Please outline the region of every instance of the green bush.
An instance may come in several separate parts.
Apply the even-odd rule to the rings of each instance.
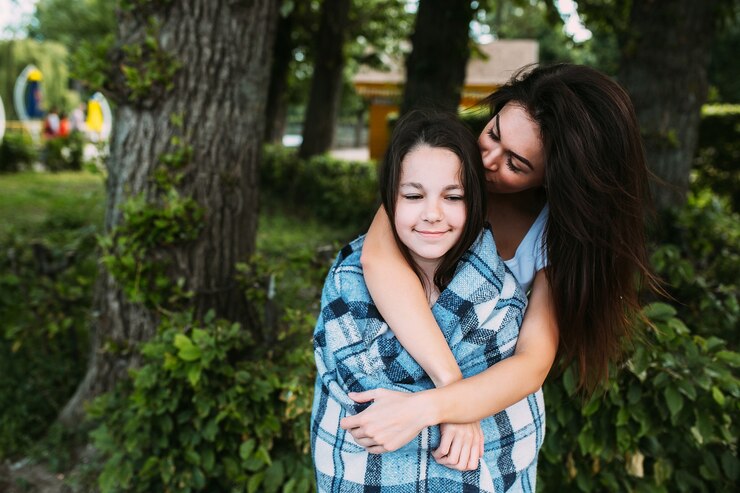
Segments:
[[[97,399],[91,413],[101,424],[93,434],[96,447],[108,456],[99,484],[103,493],[123,491],[148,493],[154,491],[185,492],[307,492],[311,490],[313,473],[309,451],[309,420],[315,374],[310,344],[290,345],[287,341],[291,334],[283,332],[271,348],[258,347],[248,332],[237,324],[207,316],[203,322],[196,322],[189,314],[176,314],[165,318],[156,336],[143,346],[144,365],[131,373],[132,379],[122,382],[116,390]],[[313,317],[296,317],[291,320],[291,331],[300,334],[306,342],[314,321]]]
[[[95,255],[95,229],[88,227],[69,228],[65,225],[47,223],[44,238],[38,238],[28,233],[12,233],[0,239],[0,316],[2,323],[0,338],[0,459],[23,453],[32,442],[45,434],[49,425],[72,394],[84,374],[88,353],[88,318],[91,306],[93,284],[97,270]]]
[[[46,142],[44,152],[44,163],[47,169],[53,172],[66,170],[77,171],[81,170],[83,166],[84,147],[86,140],[82,133],[76,132],[72,132],[69,136],[49,138]]]
[[[665,228],[652,255],[652,263],[656,271],[663,280],[670,296],[679,302],[674,304],[680,318],[696,333],[705,337],[716,336],[726,340],[733,350],[737,350],[740,336],[737,329],[740,322],[740,217],[737,212],[731,211],[729,205],[707,189],[693,192],[688,195],[687,205],[679,211],[667,213],[664,219]]]
[[[28,168],[37,160],[38,156],[35,146],[31,137],[27,132],[6,132],[0,145],[0,173],[16,172]]]
[[[260,171],[260,190],[265,201],[303,212],[320,220],[335,225],[355,225],[358,231],[364,229],[368,226],[378,206],[378,196],[377,171],[374,162],[350,162],[333,158],[327,155],[316,156],[306,161],[298,158],[295,152],[279,146],[265,146]]]
[[[740,105],[708,105],[703,108],[699,134],[697,155],[694,161],[694,180],[699,187],[712,189],[715,193],[729,198],[734,212],[740,212],[740,174],[738,164],[740,160]]]
[[[576,394],[574,372],[569,368],[561,378],[548,381],[544,388],[547,411],[547,429],[539,466],[540,491],[625,492],[700,492],[733,491],[740,473],[737,451],[737,438],[740,431],[739,413],[740,381],[736,375],[740,362],[740,353],[728,350],[724,341],[715,337],[704,338],[693,334],[676,315],[676,310],[668,304],[655,303],[645,307],[644,312],[654,325],[648,332],[645,340],[638,344],[627,364],[611,379],[604,394],[595,396],[583,404]]]

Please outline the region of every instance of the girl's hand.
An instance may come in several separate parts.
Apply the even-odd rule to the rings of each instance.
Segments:
[[[363,447],[370,453],[377,454],[397,450],[411,441],[427,424],[423,415],[424,406],[419,403],[420,393],[413,394],[383,389],[375,389],[369,391],[348,394],[350,398],[359,403],[374,401],[372,405],[362,412],[356,415],[343,418],[340,423],[341,428],[349,431],[357,443]]]
[[[484,450],[484,439],[480,422],[465,424],[454,424],[446,423],[440,424],[441,439],[439,447],[432,454],[436,462],[447,467],[461,471],[477,469]]]

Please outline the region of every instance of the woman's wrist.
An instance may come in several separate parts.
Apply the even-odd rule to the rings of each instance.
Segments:
[[[456,363],[453,367],[443,370],[438,371],[433,374],[430,374],[430,377],[437,388],[443,387],[456,382],[462,380],[463,376]]]
[[[430,389],[414,394],[419,400],[417,408],[422,410],[420,415],[424,427],[434,426],[442,423],[442,410],[441,401],[439,400],[440,394],[439,389]]]

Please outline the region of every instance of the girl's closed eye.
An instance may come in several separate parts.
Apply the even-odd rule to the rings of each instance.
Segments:
[[[488,131],[488,134],[491,139],[497,142],[499,141],[499,136],[494,132],[493,127],[494,126],[491,126]]]
[[[450,195],[446,197],[447,200],[454,201],[462,201],[464,198],[464,196],[455,194],[457,195]]]
[[[420,194],[404,194],[403,197],[404,199],[411,200],[418,200],[422,198],[422,195]]]

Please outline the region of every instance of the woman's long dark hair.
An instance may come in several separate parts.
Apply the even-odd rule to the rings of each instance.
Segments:
[[[460,181],[464,190],[464,202],[466,209],[466,221],[459,240],[443,257],[435,273],[433,282],[441,292],[453,277],[457,263],[479,235],[486,222],[486,199],[484,170],[480,151],[475,137],[470,131],[455,115],[440,112],[415,110],[408,113],[397,122],[379,174],[380,191],[382,203],[388,215],[396,242],[404,257],[412,267],[424,285],[428,286],[427,281],[412,258],[407,247],[400,241],[394,221],[400,184],[403,160],[411,152],[422,146],[447,149],[455,154],[461,162]]]
[[[639,312],[638,292],[641,281],[653,289],[658,285],[648,265],[644,221],[646,208],[650,207],[647,166],[638,124],[630,98],[618,84],[604,74],[585,66],[560,64],[546,67],[525,68],[485,101],[494,116],[509,102],[521,105],[540,128],[545,158],[544,188],[549,205],[549,215],[545,232],[548,266],[546,272],[551,288],[560,334],[559,349],[564,365],[576,359],[579,372],[579,386],[589,392],[608,377],[609,364],[618,360],[626,342],[633,336],[635,317]]]

